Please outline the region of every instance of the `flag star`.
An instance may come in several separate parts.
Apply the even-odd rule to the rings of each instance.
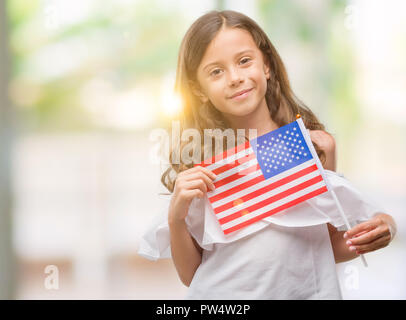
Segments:
[[[274,155],[274,159],[275,158],[278,156]]]
[[[292,151],[291,147],[290,149],[289,147],[289,151]]]
[[[267,172],[269,173],[270,171],[268,168]]]
[[[264,157],[262,157],[262,160],[264,160]]]
[[[279,153],[279,150],[277,150],[276,153]]]
[[[277,142],[279,142],[279,139],[276,139]]]
[[[261,147],[264,148],[263,144]]]
[[[258,147],[259,147],[259,144],[255,145]]]
[[[264,142],[265,143],[267,143],[266,139]]]
[[[294,142],[296,142],[296,139],[294,139]]]
[[[286,139],[286,136],[282,137],[285,139]]]
[[[301,151],[299,151],[299,154],[301,154]]]
[[[300,134],[296,134],[296,137],[300,136],[298,135]]]
[[[288,148],[284,147],[284,151],[285,150]]]
[[[307,156],[307,153],[304,153],[304,156]]]
[[[269,150],[269,147],[267,147],[266,150]],[[303,148],[303,147],[302,146],[302,148]]]
[[[268,153],[264,152],[265,155]]]
[[[267,166],[267,163],[263,164],[266,166]]]
[[[291,158],[289,161],[290,162],[292,162]]]
[[[293,129],[294,130],[296,130],[295,126]]]
[[[273,160],[270,162],[274,163],[276,161]]]
[[[277,136],[281,137],[283,135],[280,134]]]
[[[281,154],[284,154],[284,152],[281,152]]]
[[[271,136],[271,140],[274,140],[273,136],[272,138]]]
[[[291,140],[291,138],[290,136],[288,140]]]
[[[259,153],[262,153],[261,149],[260,151],[259,149]]]
[[[299,143],[301,143],[301,140],[299,140]]]
[[[289,131],[287,129],[286,134],[289,134]]]
[[[269,161],[269,158],[267,158],[267,161]]]
[[[302,145],[301,149],[303,150],[304,148]]]
[[[287,158],[284,158],[284,161],[287,161]]]
[[[296,159],[299,159],[299,157],[296,157]]]
[[[274,151],[274,148],[272,148],[271,151]]]
[[[277,166],[275,166],[275,169],[277,169]]]
[[[281,157],[278,158],[281,159]]]
[[[284,166],[284,163],[282,163],[282,166]]]
[[[296,144],[296,148],[299,148],[298,144],[297,146]]]
[[[289,145],[289,142],[287,142],[286,145]]]

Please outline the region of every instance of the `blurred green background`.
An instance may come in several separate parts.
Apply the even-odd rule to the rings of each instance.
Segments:
[[[338,153],[338,170],[396,218],[399,233],[389,248],[366,255],[370,268],[364,269],[358,260],[337,265],[344,297],[352,299],[379,298],[406,298],[405,254],[406,164],[406,4],[402,1],[346,1],[336,0],[294,1],[272,0],[241,1],[85,0],[81,1],[55,0],[7,0],[0,3],[1,87],[1,195],[0,297],[23,299],[98,298],[181,299],[185,292],[170,261],[148,262],[136,255],[138,240],[159,208],[156,196],[162,189],[159,180],[163,167],[152,160],[151,133],[156,128],[168,129],[181,111],[173,92],[178,50],[184,33],[196,18],[212,9],[229,9],[239,11],[253,18],[266,32],[285,63],[294,91],[316,114],[336,140]],[[58,267],[59,287],[50,290],[45,284],[48,274],[44,269],[50,265]],[[359,286],[355,289],[346,285],[348,266],[359,271]]]

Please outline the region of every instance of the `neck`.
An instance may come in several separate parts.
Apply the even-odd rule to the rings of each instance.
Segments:
[[[226,117],[229,123],[234,130],[239,129],[245,129],[246,137],[252,139],[256,137],[279,128],[279,127],[272,119],[268,108],[265,99],[264,99],[260,106],[254,110],[251,114],[242,116],[236,116],[228,114],[227,113]],[[249,129],[257,129],[256,135],[248,137]]]

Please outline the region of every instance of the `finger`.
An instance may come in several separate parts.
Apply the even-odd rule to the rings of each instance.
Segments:
[[[197,172],[183,177],[184,182],[185,181],[189,181],[198,180],[200,179],[204,181],[208,187],[209,189],[213,191],[215,188],[215,186],[213,182],[205,173],[201,172]]]
[[[217,177],[217,175],[215,174],[210,170],[204,167],[200,166],[196,166],[195,169],[199,171],[204,173],[208,176],[213,180],[215,180]]]
[[[196,198],[194,197],[203,198],[204,194],[200,189],[193,189],[191,190],[183,190],[183,193],[186,198],[191,199]]]
[[[198,180],[194,180],[185,182],[182,184],[182,187],[187,190],[191,190],[198,189],[205,193],[207,192],[207,186],[204,182],[203,180],[199,179]]]
[[[356,252],[370,252],[376,250],[382,246],[386,246],[390,241],[390,237],[386,235],[384,236],[383,236],[370,243],[362,245],[358,245],[354,246]]]
[[[366,232],[359,236],[357,235],[352,238],[346,242],[349,245],[361,245],[366,244],[372,242],[377,239],[384,235],[380,229],[378,228],[376,228],[368,232]]]
[[[344,233],[344,238],[351,238],[355,236],[357,234],[364,231],[368,231],[367,232],[371,230],[375,227],[375,223],[372,221],[366,221],[355,226]]]
[[[367,250],[361,251],[359,250],[355,252],[358,254],[362,254],[378,250],[383,248],[387,246],[389,244],[380,244],[382,245],[378,245],[374,250],[370,250],[369,251]]]

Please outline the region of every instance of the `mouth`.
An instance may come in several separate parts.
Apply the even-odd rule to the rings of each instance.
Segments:
[[[253,88],[249,88],[251,89],[246,89],[238,92],[231,96],[230,99],[237,99],[246,98],[244,97],[248,96],[249,92],[251,92]]]

